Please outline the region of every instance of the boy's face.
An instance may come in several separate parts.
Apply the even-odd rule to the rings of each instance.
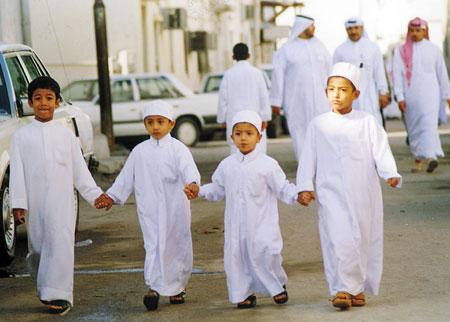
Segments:
[[[47,122],[53,119],[54,111],[59,105],[60,101],[52,90],[48,89],[42,89],[38,88],[33,92],[32,99],[28,101],[29,107],[33,108],[36,120],[43,122]]]
[[[249,123],[237,123],[233,128],[231,137],[234,143],[239,150],[243,154],[247,154],[251,152],[255,149],[257,143],[260,143],[261,135],[253,124]]]
[[[158,115],[150,115],[145,118],[144,121],[145,126],[148,132],[154,139],[158,140],[162,138],[170,132],[173,128],[175,124],[175,121],[172,121],[165,117]]]
[[[352,104],[353,100],[357,99],[359,95],[359,90],[354,90],[351,82],[345,78],[341,77],[331,77],[328,81],[326,92],[327,97],[330,104],[334,112],[340,114],[344,114],[349,113],[352,109]]]

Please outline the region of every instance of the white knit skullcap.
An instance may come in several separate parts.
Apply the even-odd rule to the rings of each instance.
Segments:
[[[364,23],[362,19],[358,17],[349,17],[345,22],[345,28],[353,27],[358,26],[364,26]]]
[[[147,116],[159,115],[157,116],[162,116],[172,121],[173,121],[173,109],[172,105],[162,100],[154,100],[144,106],[143,111],[143,116],[144,120]]]
[[[249,123],[255,126],[259,133],[260,134],[261,134],[262,128],[262,121],[260,117],[255,111],[251,110],[244,110],[237,112],[234,116],[232,120],[232,128],[238,123]]]
[[[360,69],[355,66],[349,63],[344,62],[340,62],[333,65],[332,71],[328,77],[328,79],[332,77],[341,77],[345,78],[351,82],[358,91],[360,87]]]

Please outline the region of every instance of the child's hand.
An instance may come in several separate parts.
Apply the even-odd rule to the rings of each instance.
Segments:
[[[16,225],[20,225],[25,223],[25,210],[20,208],[15,208],[14,210],[13,208],[13,212],[14,220]]]
[[[106,208],[106,210],[108,210],[112,207],[113,203],[113,199],[109,197],[106,193],[102,193],[95,201],[95,205],[96,209],[99,209]]]
[[[400,182],[400,178],[394,177],[393,178],[389,178],[387,181],[388,184],[392,187],[397,187]]]
[[[297,202],[301,204],[302,205],[307,207],[312,200],[315,200],[315,196],[313,191],[303,191],[298,194]]]
[[[186,185],[184,189],[184,191],[188,199],[191,200],[197,198],[199,191],[199,186],[195,183],[191,183],[187,185]]]

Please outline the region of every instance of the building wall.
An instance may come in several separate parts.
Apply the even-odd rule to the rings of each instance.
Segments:
[[[23,43],[22,33],[21,0],[0,0],[0,41],[12,43]]]

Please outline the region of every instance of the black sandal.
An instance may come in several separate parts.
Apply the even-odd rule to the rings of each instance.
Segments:
[[[276,304],[283,304],[287,302],[288,300],[288,294],[286,290],[282,292],[274,296],[273,295],[273,299]]]
[[[187,292],[183,291],[178,294],[173,296],[170,296],[169,299],[171,304],[181,304],[185,303],[185,298],[183,297],[187,294],[185,293]]]
[[[64,300],[54,300],[50,301],[44,301],[47,302],[49,313],[54,314],[58,314],[61,316],[63,316],[69,312],[72,306],[71,305],[68,301]]]
[[[148,311],[152,311],[157,309],[159,300],[159,294],[157,291],[150,289],[148,293],[143,297],[143,302],[146,307]]]
[[[256,297],[255,295],[251,295],[248,297],[243,301],[237,304],[237,308],[239,309],[243,309],[252,308],[256,306]]]

